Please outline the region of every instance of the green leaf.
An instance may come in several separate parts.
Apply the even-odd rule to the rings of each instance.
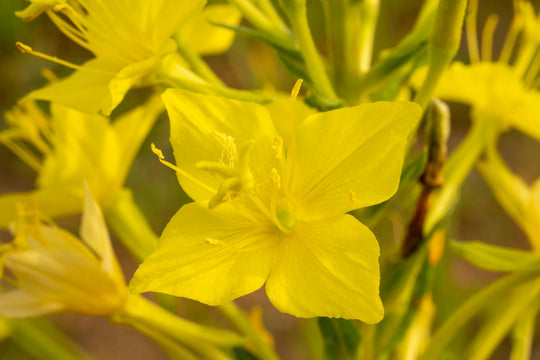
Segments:
[[[331,360],[338,359],[352,359],[355,357],[361,338],[357,328],[351,320],[322,317],[318,317],[318,323],[324,344],[325,352],[327,359]]]
[[[495,272],[510,272],[519,270],[529,263],[540,259],[540,255],[530,252],[522,250],[501,247],[475,241],[469,242],[462,242],[452,241],[450,244],[452,250],[461,257],[472,264],[482,269]]]

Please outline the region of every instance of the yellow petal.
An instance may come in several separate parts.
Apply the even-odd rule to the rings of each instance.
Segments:
[[[132,292],[155,291],[197,300],[209,305],[222,304],[259,289],[266,280],[273,262],[275,244],[279,238],[267,222],[261,219],[247,219],[239,210],[229,203],[224,204],[213,210],[209,210],[205,204],[193,203],[184,206],[171,220],[163,232],[158,249],[138,268],[130,284]]]
[[[244,102],[208,95],[198,94],[183,90],[167,90],[162,96],[169,115],[171,126],[171,134],[170,141],[173,148],[177,166],[207,187],[197,183],[181,175],[178,175],[180,184],[189,196],[197,201],[207,200],[214,195],[223,179],[207,171],[197,168],[196,164],[201,161],[223,162],[227,164],[233,159],[233,148],[239,149],[249,140],[255,140],[255,146],[251,153],[251,161],[255,169],[254,176],[266,177],[266,183],[270,180],[270,169],[275,165],[271,163],[272,154],[271,150],[276,134],[270,116],[265,108],[255,103]]]
[[[211,24],[216,23],[234,26],[239,24],[241,17],[240,11],[234,6],[227,4],[208,5],[203,11],[202,14],[185,26],[182,27],[180,31],[188,45],[196,52],[202,55],[215,55],[227,51],[232,44],[235,35],[234,31]]]
[[[417,104],[403,102],[399,103],[379,102],[312,115],[298,128],[297,135],[296,151],[289,151],[287,158],[287,185],[289,196],[299,218],[306,219],[324,218],[344,213],[350,210],[379,203],[391,197],[397,189],[408,135],[419,119],[421,112]]]
[[[7,257],[5,261],[6,265],[15,276],[19,288],[38,298],[43,302],[62,303],[66,309],[71,311],[97,315],[109,314],[121,304],[124,294],[122,289],[105,273],[101,271],[99,260],[90,258],[83,253],[65,248],[52,248],[12,254]]]
[[[291,234],[286,237],[280,242],[273,268],[266,285],[266,291],[272,304],[281,311],[300,317],[314,317],[319,316],[336,317],[361,320],[367,323],[377,323],[382,319],[384,311],[379,295],[379,247],[375,237],[368,228],[349,215],[342,215],[337,217],[314,223],[299,223]]]
[[[93,198],[87,186],[84,186],[85,194],[85,202],[80,231],[81,239],[85,241],[87,245],[91,247],[100,258],[102,263],[102,269],[107,273],[111,274],[116,274],[120,269],[118,265],[112,248],[110,239],[101,210]]]
[[[87,113],[98,113],[101,109],[106,108],[111,106],[111,97],[107,89],[109,83],[113,78],[118,70],[116,67],[99,59],[94,59],[87,62],[83,65],[81,70],[78,70],[66,78],[40,89],[31,92],[25,98],[30,99],[47,100],[53,102]]]
[[[113,122],[113,128],[118,148],[113,151],[120,155],[120,163],[116,165],[116,177],[122,179],[121,183],[126,178],[134,159],[138,152],[142,143],[146,138],[158,117],[164,110],[163,104],[160,97],[155,96],[143,105],[137,107],[133,110],[121,116]],[[114,155],[109,153],[107,156]]]
[[[0,314],[7,317],[14,318],[19,318],[35,316],[56,312],[61,310],[64,306],[59,302],[43,302],[38,298],[22,290],[12,290],[0,294]]]
[[[26,193],[10,193],[0,195],[0,228],[7,228],[9,224],[15,221],[17,217],[17,204],[23,203],[27,203],[34,198],[37,198],[38,207],[41,212],[52,218],[73,215],[81,212],[83,200],[82,194],[72,191],[72,189],[62,188],[60,186],[55,189],[38,190]]]
[[[276,130],[283,139],[284,145],[290,144],[296,133],[296,130],[300,123],[310,115],[315,114],[316,110],[307,106],[301,99],[292,99],[289,95],[279,94],[272,94],[275,100],[265,106],[271,115]]]

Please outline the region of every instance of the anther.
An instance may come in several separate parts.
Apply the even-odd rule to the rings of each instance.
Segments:
[[[221,240],[213,238],[205,238],[204,240],[207,244],[212,245],[219,245],[223,242]]]
[[[301,87],[302,83],[303,83],[303,79],[298,79],[295,83],[291,92],[291,97],[292,99],[296,99]]]
[[[215,195],[209,200],[208,207],[209,209],[213,209],[222,203],[226,202],[228,200],[232,197],[234,197],[236,193],[238,193],[242,186],[242,180],[238,178],[228,178],[221,183],[220,187]]]
[[[274,191],[278,191],[280,188],[280,182],[281,184],[280,176],[277,170],[278,169],[272,168],[271,173],[271,180]]]
[[[273,142],[272,148],[274,152],[275,159],[279,161],[280,160],[282,159],[283,139],[279,136],[274,139],[274,144]]]
[[[154,143],[151,143],[151,151],[158,156],[159,159],[162,160],[165,158],[161,150],[156,147]]]

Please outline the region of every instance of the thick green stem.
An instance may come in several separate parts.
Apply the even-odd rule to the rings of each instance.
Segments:
[[[520,285],[537,279],[540,275],[540,262],[534,262],[526,267],[522,270],[511,274],[493,283],[466,300],[443,324],[435,333],[430,343],[421,358],[421,360],[425,360],[438,359],[447,344],[461,328],[466,323],[483,308],[494,299],[502,296]]]
[[[427,75],[422,86],[416,95],[414,101],[418,103],[424,110],[427,106],[441,76],[456,54],[459,47],[461,36],[461,31],[467,3],[467,0],[440,0],[429,44],[429,65]]]
[[[370,70],[373,53],[373,47],[376,28],[378,20],[380,0],[365,0],[360,2],[360,25],[359,50],[358,69],[361,74],[365,74]]]
[[[194,71],[208,82],[217,86],[224,86],[224,84],[221,80],[201,57],[198,53],[194,52],[192,48],[182,40],[180,36],[175,36],[175,39],[178,46],[177,51],[181,54],[183,58],[190,66]]]
[[[325,16],[326,32],[329,61],[331,65],[331,71],[337,92],[342,96],[348,99],[352,99],[352,86],[358,78],[358,74],[356,70],[356,60],[353,48],[353,37],[357,32],[354,27],[358,20],[360,13],[351,9],[350,0],[324,0],[323,4]]]
[[[307,18],[306,0],[281,0],[281,3],[290,20],[292,27],[305,62],[308,73],[316,94],[323,101],[329,103],[341,103],[335,92],[329,79],[323,62],[316,48],[314,41],[312,37]]]
[[[540,304],[539,304],[537,299],[536,303],[528,310],[526,314],[519,319],[514,329],[512,338],[512,350],[510,360],[526,360],[531,359],[531,353],[533,342],[536,319],[539,309]]]
[[[272,100],[265,96],[249,91],[239,90],[213,84],[203,79],[182,66],[178,59],[173,56],[169,56],[162,60],[161,65],[161,70],[155,74],[155,82],[171,87],[185,89],[199,93],[214,95],[218,95],[229,98],[239,100],[260,103],[267,103]]]
[[[33,358],[63,360],[71,360],[92,359],[89,355],[85,354],[68,338],[51,324],[42,319],[6,319],[7,325],[9,329],[11,339],[22,349]]]
[[[233,4],[239,8],[245,18],[255,27],[261,31],[265,32],[268,37],[274,42],[287,49],[294,49],[295,47],[294,42],[288,28],[281,21],[276,23],[274,18],[278,15],[268,14],[269,3],[263,6],[263,11],[266,12],[270,19],[263,13],[249,0],[228,0]],[[259,3],[263,2],[267,2],[267,0],[260,0]]]
[[[271,347],[265,342],[262,339],[243,313],[233,302],[226,304],[219,307],[220,311],[244,334],[248,337],[249,341],[254,345],[260,358],[264,360],[278,360],[279,358]]]
[[[129,296],[124,305],[116,314],[111,317],[111,321],[121,324],[127,325],[145,332],[147,335],[151,336],[160,343],[165,344],[169,339],[206,359],[222,360],[231,358],[222,348],[230,348],[242,345],[246,342],[246,339],[232,332],[213,328],[195,323],[181,318],[174,315],[140,296]]]
[[[533,284],[528,284],[523,286],[508,294],[505,300],[499,306],[500,314],[492,317],[482,326],[471,343],[467,352],[467,359],[474,360],[485,360],[490,358],[497,347],[503,339],[510,331],[519,318],[523,318],[525,314],[529,313],[529,309],[535,304],[540,293],[540,283],[536,282]]]

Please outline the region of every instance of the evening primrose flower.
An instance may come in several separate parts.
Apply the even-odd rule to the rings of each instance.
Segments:
[[[16,204],[32,198],[36,198],[43,213],[50,217],[73,215],[80,213],[84,197],[83,182],[87,184],[99,203],[106,204],[120,191],[140,145],[152,127],[157,117],[164,108],[159,97],[155,97],[147,103],[118,117],[114,122],[103,116],[86,114],[55,104],[51,104],[51,116],[47,115],[32,101],[21,103],[5,114],[5,118],[10,127],[0,133],[0,142],[8,147],[38,173],[37,190],[27,193],[12,193],[0,195],[0,228],[5,228],[16,216]]]
[[[470,3],[474,13],[469,15],[467,26],[467,35],[471,64],[453,63],[441,78],[434,95],[442,99],[469,104],[473,107],[473,118],[488,117],[495,121],[499,132],[503,132],[510,128],[515,128],[540,141],[540,94],[537,89],[540,84],[539,72],[540,68],[540,54],[537,50],[540,44],[540,21],[535,15],[531,2],[520,0],[514,0],[515,15],[498,62],[492,60],[492,39],[498,20],[497,15],[493,14],[489,17],[483,30],[481,51],[478,50],[475,26],[477,1]],[[414,86],[421,84],[425,71],[420,71],[412,80]],[[519,36],[520,41],[519,46],[515,46]]]
[[[132,0],[100,1],[30,0],[32,5],[16,14],[27,21],[45,11],[60,31],[76,43],[92,53],[94,58],[79,66],[35,51],[27,45],[17,43],[21,51],[36,55],[76,69],[74,73],[61,81],[32,92],[26,98],[48,100],[85,112],[109,114],[122,100],[129,89],[135,86],[151,85],[159,82],[157,76],[162,70],[162,60],[167,59],[167,63],[173,62],[183,69],[183,75],[194,81],[202,81],[188,69],[186,64],[176,52],[177,45],[171,36],[186,27],[188,44],[205,43],[201,37],[206,36],[212,41],[205,46],[199,45],[194,51],[200,50],[200,54],[211,53],[226,49],[232,41],[231,35],[222,29],[213,30],[205,21],[206,12],[202,12],[206,0],[183,1],[180,5],[177,1],[165,0],[154,1]],[[230,12],[231,6],[219,13],[221,22],[227,23],[231,21],[233,25],[239,21],[238,11]],[[199,25],[206,33],[191,31],[194,25]],[[209,7],[210,16],[215,15],[216,9]]]
[[[41,221],[35,205],[25,206],[19,214],[19,220],[15,228],[15,240],[10,244],[3,247],[3,261],[5,269],[2,279],[7,284],[0,293],[0,314],[9,317],[26,317],[61,311],[66,311],[92,315],[107,315],[113,313],[121,306],[128,295],[123,274],[114,254],[100,209],[86,188],[86,197],[80,232],[81,240],[51,223]]]
[[[171,119],[171,141],[178,167],[166,162],[158,149],[154,148],[162,162],[176,169],[181,186],[195,202],[183,206],[166,226],[157,249],[138,269],[130,285],[133,292],[154,291],[190,298],[211,305],[222,304],[259,289],[265,282],[268,298],[280,311],[300,317],[326,316],[359,319],[369,323],[379,322],[384,314],[379,294],[379,247],[374,235],[368,228],[346,212],[382,202],[394,194],[398,186],[407,137],[420,117],[420,109],[416,104],[380,102],[315,114],[287,98],[289,109],[283,104],[266,108],[260,105],[179,90],[167,90],[162,97]]]

